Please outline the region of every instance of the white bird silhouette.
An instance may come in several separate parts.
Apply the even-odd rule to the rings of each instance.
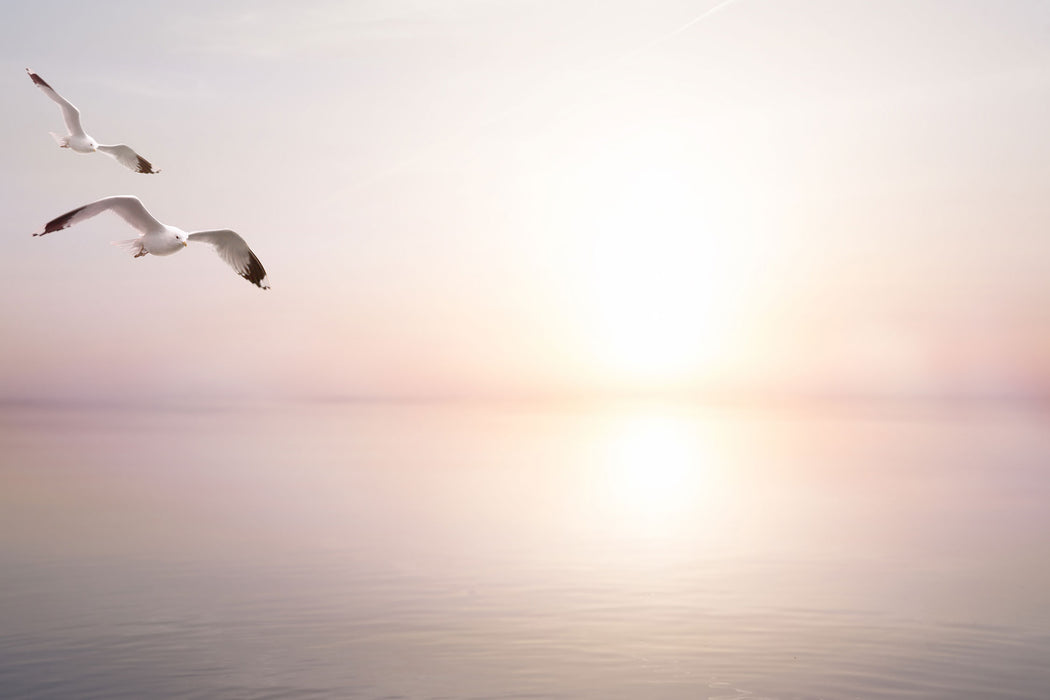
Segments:
[[[241,236],[232,230],[207,230],[188,233],[178,228],[163,224],[152,216],[137,197],[128,195],[119,195],[104,198],[74,209],[54,219],[46,224],[43,231],[32,235],[41,236],[64,229],[108,210],[112,211],[141,233],[137,238],[113,242],[138,258],[149,254],[160,256],[171,255],[181,250],[191,242],[207,243],[241,276],[263,289],[270,289],[266,272],[261,263]]]
[[[122,144],[110,145],[100,144],[85,132],[81,124],[79,110],[72,104],[61,96],[46,82],[38,75],[27,68],[26,70],[33,82],[52,100],[60,106],[66,126],[69,132],[65,137],[54,132],[49,132],[61,148],[68,148],[77,153],[86,154],[98,151],[107,154],[129,169],[145,174],[154,174],[161,171],[154,170],[152,164],[129,147]]]

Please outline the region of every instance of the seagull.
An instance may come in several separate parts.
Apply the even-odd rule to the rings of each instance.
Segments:
[[[103,198],[72,210],[54,219],[46,224],[43,231],[31,235],[40,236],[64,229],[108,210],[114,212],[140,233],[137,238],[112,242],[137,258],[150,254],[161,256],[171,255],[181,250],[191,242],[207,243],[243,278],[263,289],[270,289],[266,272],[261,263],[241,236],[232,230],[205,230],[188,233],[178,228],[161,223],[149,213],[137,197],[129,195],[118,195]]]
[[[68,148],[77,153],[86,154],[97,151],[107,154],[126,167],[138,173],[149,174],[159,173],[159,170],[154,170],[151,163],[124,144],[109,145],[99,144],[83,130],[80,119],[80,112],[76,107],[61,96],[37,74],[26,68],[30,78],[50,99],[59,104],[69,133],[64,137],[54,132],[49,132],[61,148]]]

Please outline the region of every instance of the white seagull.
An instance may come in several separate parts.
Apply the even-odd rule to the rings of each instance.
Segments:
[[[151,215],[137,197],[128,195],[119,195],[104,198],[74,209],[54,219],[46,224],[43,231],[32,235],[41,236],[64,229],[108,210],[113,211],[139,232],[138,238],[113,242],[138,258],[149,254],[161,256],[171,255],[181,250],[191,242],[199,242],[211,245],[218,254],[241,276],[263,289],[270,289],[266,272],[261,263],[241,236],[232,230],[207,230],[188,233],[178,228],[161,223]]]
[[[26,70],[32,80],[50,99],[59,104],[69,133],[65,137],[54,132],[49,132],[61,148],[68,148],[77,153],[86,154],[97,151],[107,154],[126,167],[139,173],[148,174],[158,173],[149,162],[125,144],[109,145],[99,144],[85,132],[81,124],[79,110],[72,104],[61,96],[46,82],[38,75],[27,68]]]

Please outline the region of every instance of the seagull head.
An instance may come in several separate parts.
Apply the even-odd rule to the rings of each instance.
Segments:
[[[188,242],[186,238],[186,234],[180,231],[174,234],[175,239],[185,247],[188,246]]]

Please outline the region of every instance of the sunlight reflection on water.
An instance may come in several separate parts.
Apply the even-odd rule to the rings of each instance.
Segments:
[[[603,439],[604,452],[601,476],[608,490],[600,499],[605,507],[605,518],[610,523],[621,523],[630,530],[649,535],[658,534],[697,509],[711,507],[710,499],[699,499],[701,494],[709,497],[711,476],[720,471],[710,456],[702,454],[703,446],[694,436],[686,420],[665,415],[642,413],[614,422]]]
[[[1050,450],[1045,414],[1016,411],[907,414],[736,410],[648,404],[613,407],[314,405],[144,410],[7,407],[0,414],[0,688],[13,697],[710,698],[1042,698],[1049,684],[1050,626],[1046,467]]]

